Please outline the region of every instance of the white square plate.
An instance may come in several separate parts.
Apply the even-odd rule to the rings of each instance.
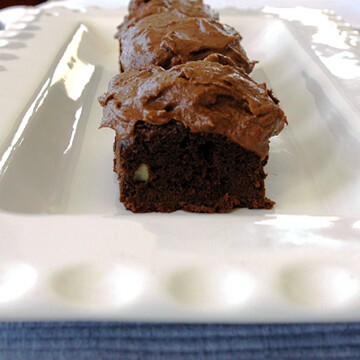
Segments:
[[[28,9],[22,18],[9,29],[0,33],[0,106],[2,112],[0,138],[0,319],[106,319],[117,320],[253,322],[279,321],[360,320],[360,172],[360,95],[359,34],[331,13],[302,8],[292,9],[265,8],[260,11],[223,10],[221,20],[239,30],[249,57],[260,61],[253,73],[255,79],[272,87],[288,117],[289,125],[279,136],[272,139],[266,186],[268,197],[278,202],[272,211],[240,209],[228,214],[131,214],[118,201],[118,183],[112,171],[112,146],[114,134],[110,129],[98,130],[102,112],[96,98],[106,90],[108,82],[118,69],[118,43],[112,38],[116,27],[122,20],[125,10],[90,8],[80,11],[61,8],[45,9]]]

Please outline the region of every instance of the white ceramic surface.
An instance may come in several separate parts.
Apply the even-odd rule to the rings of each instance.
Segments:
[[[360,115],[360,73],[359,34],[330,12],[307,9],[279,9],[267,7],[260,11],[222,11],[220,20],[237,28],[244,37],[243,43],[250,57],[260,61],[252,75],[272,87],[288,117],[289,125],[278,137],[272,139],[267,182],[267,195],[278,203],[272,211],[239,209],[229,214],[207,215],[178,212],[171,214],[131,214],[118,201],[118,184],[112,170],[112,152],[113,132],[108,129],[97,130],[102,114],[97,98],[107,87],[108,80],[117,72],[118,44],[113,38],[114,30],[126,11],[89,8],[81,11],[59,8],[26,10],[24,16],[0,35],[0,106],[2,113],[0,134],[0,319],[112,319],[120,320],[249,322],[282,321],[360,320]]]

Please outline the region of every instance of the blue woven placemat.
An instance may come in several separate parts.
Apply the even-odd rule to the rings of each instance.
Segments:
[[[0,323],[0,360],[44,360],[64,359],[69,360],[145,360],[180,360],[249,359],[253,360],[272,359],[360,359],[360,323],[317,324],[249,325],[209,325],[187,324],[156,324],[93,322],[59,322],[37,323]]]

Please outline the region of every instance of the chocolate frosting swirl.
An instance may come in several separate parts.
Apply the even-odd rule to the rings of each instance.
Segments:
[[[131,70],[115,76],[111,81],[107,92],[98,99],[103,108],[103,119],[100,127],[109,127],[115,130],[119,137],[125,139],[130,137],[133,133],[136,122],[141,120],[154,125],[161,125],[167,123],[173,119],[182,123],[193,132],[203,132],[223,135],[246,149],[264,157],[268,154],[270,137],[279,133],[286,122],[286,117],[278,105],[278,101],[266,87],[265,84],[258,84],[247,75],[242,69],[234,67],[232,60],[219,54],[214,54],[202,61],[194,61],[174,67],[168,70],[155,66],[151,66],[141,71]]]
[[[116,35],[120,40],[121,45],[120,58],[121,71],[134,70],[139,70],[148,65],[157,65],[166,69],[190,61],[205,59],[208,55],[215,53],[220,53],[231,58],[237,66],[242,67],[248,74],[252,69],[255,63],[250,61],[240,43],[242,38],[238,32],[229,26],[220,24],[216,21],[210,19],[189,17],[181,18],[172,13],[166,12],[160,14],[150,15],[136,22],[131,22],[123,24]]]
[[[126,22],[136,17],[136,21],[150,15],[157,14],[164,12],[170,12],[181,18],[188,17],[201,17],[216,20],[220,19],[218,13],[214,11],[207,5],[203,4],[202,0],[131,0],[128,7],[129,15],[125,19]]]

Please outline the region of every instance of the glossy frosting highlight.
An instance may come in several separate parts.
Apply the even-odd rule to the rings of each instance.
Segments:
[[[168,70],[155,66],[151,66],[141,71],[131,70],[115,76],[111,81],[107,92],[99,98],[100,104],[104,107],[101,127],[109,127],[115,130],[120,138],[128,138],[132,135],[136,122],[141,120],[154,125],[161,125],[167,123],[173,119],[182,123],[193,132],[200,132],[224,135],[234,142],[262,157],[267,155],[269,147],[269,138],[279,133],[286,122],[286,117],[278,105],[278,100],[272,96],[271,91],[267,90],[265,84],[258,84],[247,75],[242,69],[235,67],[231,59],[218,54],[209,56],[205,60],[189,62],[172,68]]]

